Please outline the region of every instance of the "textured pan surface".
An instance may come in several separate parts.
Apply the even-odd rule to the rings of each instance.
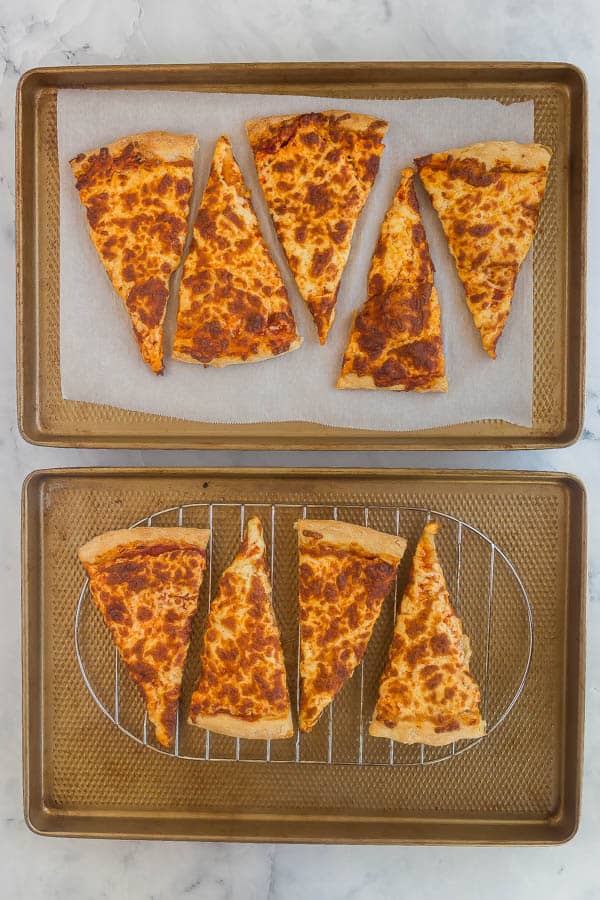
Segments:
[[[72,68],[34,70],[23,78],[17,98],[17,187],[19,362],[19,422],[24,436],[35,442],[73,446],[296,448],[302,449],[455,448],[565,445],[576,439],[582,423],[584,329],[585,219],[587,149],[585,81],[577,69],[559,64],[352,63],[323,65],[171,66]],[[249,425],[217,425],[179,420],[61,399],[59,359],[59,179],[57,163],[56,89],[82,86],[123,89],[151,88],[317,94],[338,97],[403,98],[449,96],[496,99],[504,102],[535,101],[535,140],[552,147],[553,159],[534,249],[534,385],[532,429],[491,421],[413,432],[380,432],[333,428],[305,423],[280,423]]]
[[[484,842],[557,841],[570,837],[577,825],[582,734],[584,534],[585,498],[579,483],[567,476],[537,474],[370,471],[218,471],[130,469],[62,472],[33,475],[24,493],[24,593],[26,814],[33,827],[43,832],[168,837],[385,842],[430,841]],[[257,502],[320,503],[326,516],[334,504],[399,504],[437,509],[467,521],[489,535],[516,565],[531,600],[535,625],[533,660],[524,693],[504,723],[479,746],[448,762],[422,767],[371,767],[187,761],[167,758],[137,745],[113,726],[95,705],[82,680],[74,651],[73,620],[82,578],[75,548],[98,532],[129,524],[157,509],[198,500]],[[287,660],[294,658],[295,536],[290,523],[288,549],[279,537],[274,583]],[[503,581],[498,580],[494,598],[493,684],[501,695],[522,647],[513,618],[503,615]],[[461,591],[465,609],[477,610],[482,581],[487,584],[487,561],[465,549]],[[230,557],[240,534],[236,527],[215,521],[215,571]],[[367,697],[377,684],[377,644],[366,662]],[[139,705],[133,692],[121,700],[123,716],[134,715]],[[480,628],[475,614],[465,627],[475,638]],[[439,541],[448,577],[452,581],[452,562]],[[97,679],[106,671],[106,657],[99,652]],[[419,524],[407,522],[409,537],[415,538]]]

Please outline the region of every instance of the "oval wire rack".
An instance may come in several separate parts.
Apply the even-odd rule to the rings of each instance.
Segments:
[[[242,739],[229,738],[233,745],[230,755],[220,755],[211,749],[211,732],[205,732],[204,745],[199,753],[180,752],[181,729],[178,712],[174,745],[172,749],[166,749],[153,743],[149,738],[148,719],[145,713],[139,734],[126,726],[120,716],[120,670],[118,652],[115,647],[106,665],[113,667],[114,681],[112,709],[102,700],[85,663],[86,637],[82,634],[84,614],[88,602],[96,612],[86,579],[80,592],[74,623],[76,655],[84,682],[96,704],[116,727],[134,741],[159,753],[187,760],[257,762],[265,763],[280,762],[307,764],[414,766],[435,764],[450,760],[474,748],[492,734],[506,719],[522,694],[530,668],[533,650],[534,628],[531,605],[523,583],[513,563],[492,539],[475,527],[451,515],[423,507],[344,504],[340,507],[331,506],[333,518],[338,518],[339,509],[351,511],[367,525],[375,511],[387,511],[395,517],[395,533],[399,534],[402,514],[411,513],[423,514],[426,522],[433,518],[453,523],[456,534],[456,570],[454,606],[460,610],[461,572],[465,565],[463,558],[463,536],[466,531],[484,542],[489,548],[488,583],[485,587],[486,605],[484,673],[479,682],[482,698],[481,705],[483,719],[488,715],[488,703],[494,581],[499,560],[506,567],[516,585],[526,632],[521,665],[513,677],[514,691],[487,726],[486,735],[474,740],[448,745],[450,749],[442,748],[442,755],[426,758],[431,749],[421,745],[411,745],[415,759],[406,759],[407,746],[390,741],[386,760],[369,758],[365,751],[363,704],[364,686],[364,658],[355,675],[360,681],[360,695],[354,751],[349,754],[352,758],[336,759],[333,751],[335,739],[335,702],[329,706],[327,737],[321,758],[313,758],[302,749],[306,738],[297,730],[294,738],[276,743],[290,745],[289,753],[282,758],[273,758],[270,741],[261,742],[265,747],[264,755],[258,758],[241,755]],[[243,534],[247,507],[268,510],[270,519],[270,568],[273,581],[277,512],[286,509],[300,509],[304,519],[311,509],[323,510],[326,506],[278,503],[189,503],[163,509],[139,520],[130,526],[153,525],[160,517],[176,515],[178,525],[183,525],[186,510],[205,510],[211,534],[207,556],[208,609],[212,598],[213,576],[213,521],[215,509],[226,509],[233,514],[238,510],[240,534]],[[296,663],[296,710],[299,702],[299,648]],[[397,578],[394,599],[394,621],[399,600]],[[368,738],[382,746],[382,739]],[[186,725],[196,733],[199,729]]]

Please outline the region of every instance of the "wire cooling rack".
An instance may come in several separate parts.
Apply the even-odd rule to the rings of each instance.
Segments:
[[[369,505],[314,506],[285,503],[204,503],[168,507],[135,522],[131,528],[143,525],[187,525],[210,528],[206,572],[188,656],[173,748],[168,750],[155,743],[141,697],[129,679],[92,600],[87,578],[81,588],[75,616],[75,651],[84,682],[99,708],[123,734],[156,752],[188,760],[383,766],[420,766],[447,761],[479,745],[504,722],[524,690],[531,662],[533,646],[533,616],[527,592],[514,565],[493,540],[475,527],[449,514],[420,507]],[[220,574],[235,554],[249,514],[262,518],[269,553],[273,600],[281,631],[286,662],[293,658],[293,667],[288,665],[289,694],[299,703],[299,623],[297,613],[297,550],[293,522],[299,518],[338,518],[408,537],[409,545],[397,577],[392,602],[387,601],[360,666],[310,734],[296,733],[290,740],[262,741],[225,737],[188,725],[185,721],[191,691],[197,679],[203,622]],[[481,689],[481,712],[487,723],[487,736],[438,748],[401,744],[368,736],[368,725],[377,694],[377,688],[414,545],[426,520],[437,519],[441,526],[437,542],[452,601],[459,612],[473,649],[471,669]]]

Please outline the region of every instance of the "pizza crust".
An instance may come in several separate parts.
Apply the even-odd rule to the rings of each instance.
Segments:
[[[340,375],[336,385],[338,389],[358,389],[394,391],[405,392],[407,389],[405,385],[394,385],[383,387],[378,386],[375,382],[373,376],[369,375],[360,376],[355,373],[350,372]],[[446,377],[439,377],[428,383],[427,387],[420,387],[410,388],[410,393],[425,392],[448,392],[448,383]]]
[[[195,153],[198,148],[198,140],[195,135],[175,134],[163,131],[151,131],[122,137],[106,145],[79,155],[70,161],[70,166],[76,177],[84,173],[89,159],[98,154],[100,149],[106,149],[112,157],[118,156],[128,145],[133,144],[145,155],[169,163],[184,159],[189,159],[191,164]]]
[[[111,531],[98,536],[81,547],[78,552],[80,561],[85,565],[94,565],[101,557],[120,548],[129,548],[139,545],[151,545],[167,541],[171,541],[177,544],[179,548],[183,549],[187,546],[195,547],[204,550],[207,546],[210,535],[210,530],[181,527],[136,527],[136,528]]]
[[[218,713],[220,714],[191,716],[187,719],[189,724],[206,729],[212,732],[233,737],[258,740],[285,739],[293,736],[294,730],[291,714],[286,717],[270,719],[266,717],[252,721],[232,716],[226,713]]]
[[[377,531],[370,528],[336,520],[314,520],[302,519],[295,523],[301,545],[312,540],[343,550],[357,550],[364,554],[376,556],[384,560],[395,564],[401,560],[406,549],[407,543],[405,539],[398,536]]]
[[[426,165],[432,160],[440,161],[446,158],[450,158],[454,160],[469,159],[476,159],[491,170],[498,166],[508,167],[516,172],[527,172],[532,171],[547,172],[551,156],[551,150],[542,144],[525,144],[509,141],[505,142],[493,141],[473,144],[466,147],[451,149],[433,155],[419,158],[415,160],[418,167]]]
[[[237,356],[232,356],[224,358],[216,358],[200,365],[209,366],[215,368],[222,368],[231,365],[259,362],[281,357],[299,348],[303,344],[303,339],[299,334],[288,348],[275,356],[267,350],[264,350],[246,357]],[[179,361],[198,365],[199,361],[193,358],[189,353],[173,350],[170,357]]]
[[[317,115],[332,117],[336,120],[337,125],[347,130],[352,130],[360,133],[372,129],[382,139],[387,129],[387,123],[375,117],[363,114],[352,113],[342,110],[325,110],[317,113]],[[265,139],[274,135],[283,127],[302,117],[302,113],[286,115],[266,117],[248,121],[245,126],[250,144],[254,146]],[[374,127],[376,123],[381,123],[378,127]]]
[[[339,117],[336,122],[337,126],[348,130],[355,131],[359,133],[368,130],[377,134],[380,139],[383,139],[388,127],[388,123],[381,119],[364,114],[352,113],[336,110],[330,110],[326,114]]]
[[[369,725],[369,734],[374,737],[387,738],[400,743],[409,744],[417,743],[432,746],[444,746],[462,740],[471,740],[484,736],[486,732],[486,724],[483,720],[476,725],[464,725],[457,730],[436,734],[434,726],[430,723],[410,723],[402,722],[391,728],[376,720]]]
[[[274,116],[261,118],[247,121],[245,126],[249,141],[252,146],[260,142],[265,138],[270,136],[280,128],[284,124],[297,117],[290,114],[290,116]]]

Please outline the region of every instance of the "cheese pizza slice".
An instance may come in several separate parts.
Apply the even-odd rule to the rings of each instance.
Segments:
[[[221,367],[230,364],[259,361],[297,349],[301,344],[285,286],[261,233],[258,221],[228,138],[222,135],[217,142],[207,184],[194,227],[193,242],[185,262],[180,290],[177,328],[174,340],[173,357],[183,361]]]
[[[77,156],[70,162],[81,200],[86,210],[91,238],[115,290],[124,301],[142,357],[156,374],[163,373],[163,325],[169,293],[170,277],[180,262],[184,248],[193,178],[193,157],[198,144],[195,136],[156,132],[148,132],[122,138],[108,145]]]
[[[368,282],[368,299],[355,316],[337,387],[344,389],[372,389],[402,391],[447,391],[442,341],[439,303],[434,284],[434,270],[414,188],[414,170],[406,167],[402,173],[399,187],[382,225],[380,236],[373,256]]]
[[[461,621],[451,604],[443,572],[436,553],[435,538],[439,524],[430,521],[425,527],[416,549],[407,586],[396,621],[387,664],[380,683],[378,699],[369,732],[372,736],[387,738],[406,744],[417,743],[438,746],[464,739],[472,739],[485,735],[485,725],[479,709],[480,691],[469,671],[470,645],[468,638],[463,634]]]
[[[79,557],[88,575],[92,597],[103,617],[126,668],[145,700],[149,720],[154,726],[158,743],[170,747],[174,738],[183,671],[189,645],[192,620],[197,608],[199,592],[206,565],[206,549],[209,537],[209,531],[180,527],[141,527],[104,533],[80,548]]]
[[[333,110],[324,112],[265,118],[248,122],[246,128],[253,151],[259,179],[279,237],[298,287],[314,319],[321,344],[325,342],[335,314],[335,307],[341,276],[346,265],[356,222],[377,176],[387,122],[365,115]]]
[[[302,520],[296,523],[299,540],[300,673],[301,685],[299,717],[300,731],[309,732],[361,662],[383,603],[395,579],[397,568],[406,548],[406,542],[403,538],[344,522],[321,520]]]
[[[466,300],[482,339],[483,347],[492,358],[496,358],[496,347],[509,315],[517,275],[532,243],[545,190],[551,153],[549,149],[541,145],[510,142],[485,142],[422,157],[415,160],[422,181],[439,216],[465,290]]]
[[[253,517],[248,522],[245,536],[238,554],[221,577],[218,593],[211,605],[204,636],[200,679],[191,699],[188,723],[219,733],[236,737],[254,739],[287,738],[294,734],[284,661],[279,632],[271,602],[271,589],[262,524],[259,518]]]

